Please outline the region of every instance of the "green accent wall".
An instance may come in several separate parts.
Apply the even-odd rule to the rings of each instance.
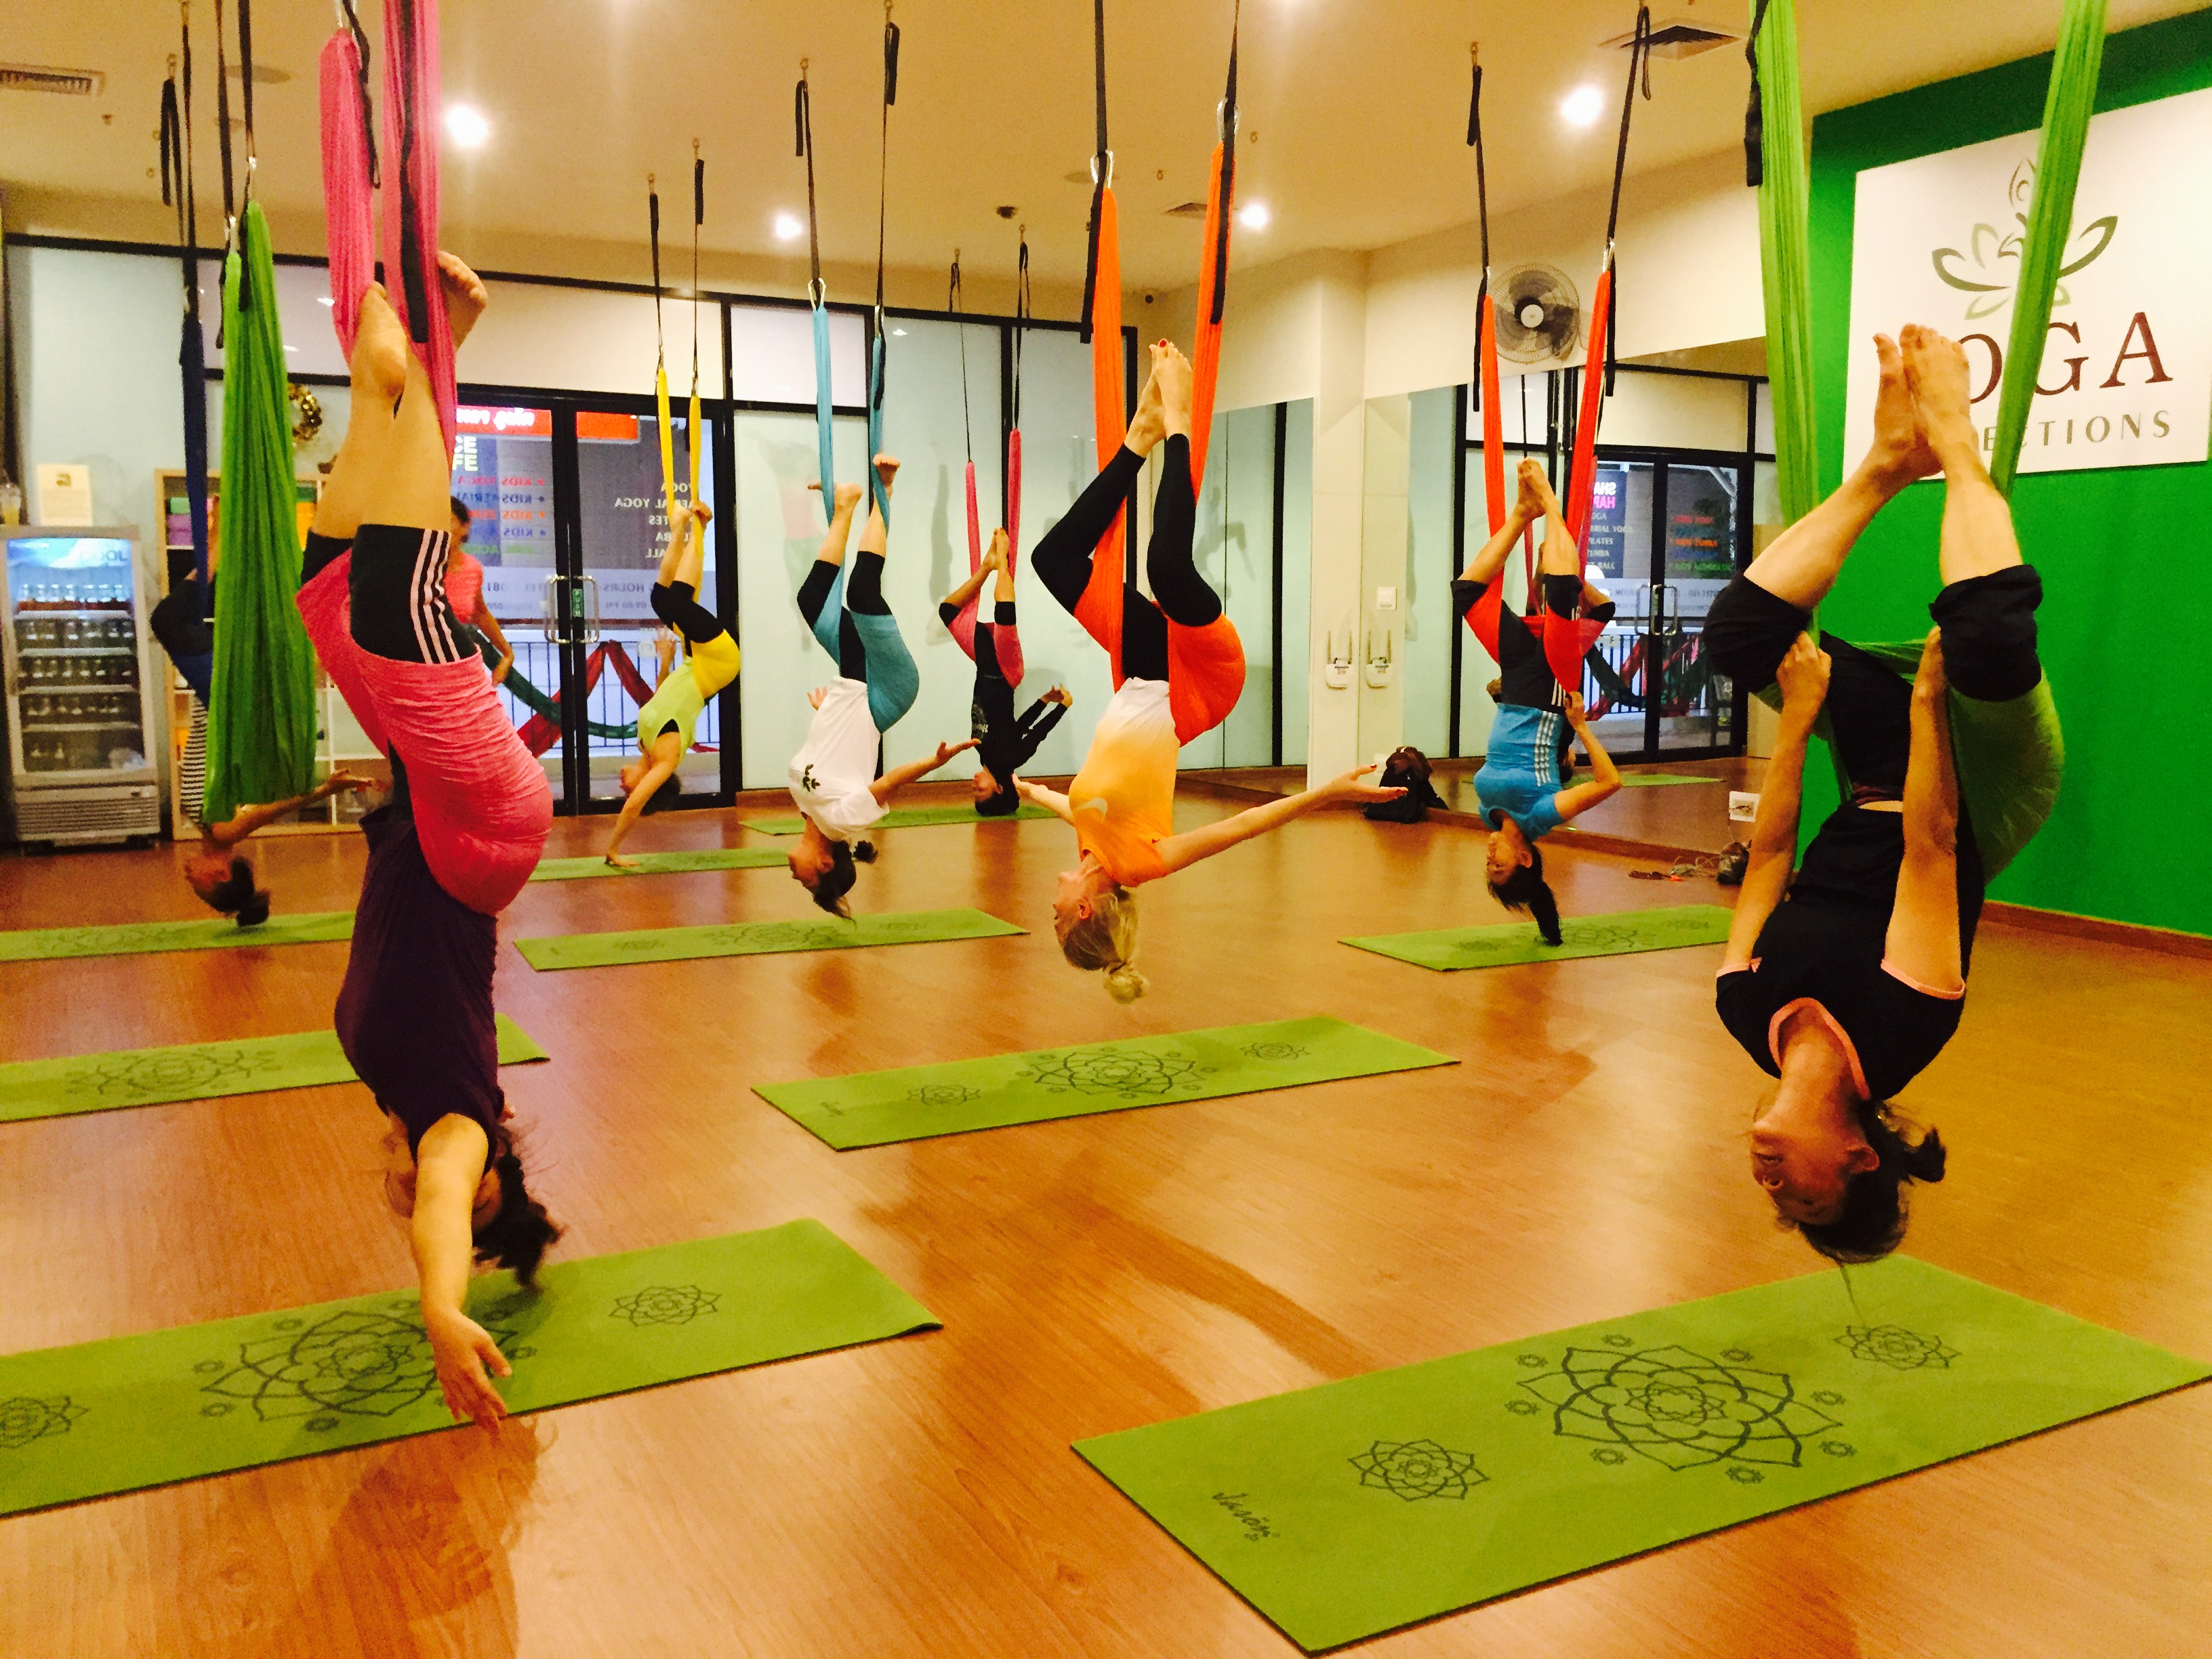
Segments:
[[[2212,934],[2212,719],[2202,712],[2212,667],[2195,645],[2212,532],[2212,464],[2021,476],[2013,495],[2022,553],[2043,575],[2039,648],[2064,723],[2069,761],[2063,792],[2050,823],[1991,890],[1990,897],[2054,910]],[[2033,129],[2040,123],[2051,59],[2047,54],[1826,114],[1814,122],[1811,207],[1815,376],[1824,490],[1840,482],[1848,353],[1871,347],[1848,338],[1855,182],[1859,171]],[[1847,638],[1899,639],[1923,634],[1937,582],[1936,554],[1943,489],[1938,481],[1916,485],[1866,532],[1821,614],[1821,623]],[[2212,86],[2212,9],[2117,33],[2107,41],[2097,110],[2118,109]],[[1808,813],[1833,805],[1834,781],[1819,763],[1807,768]],[[2177,212],[2212,211],[2212,204],[2175,204]]]

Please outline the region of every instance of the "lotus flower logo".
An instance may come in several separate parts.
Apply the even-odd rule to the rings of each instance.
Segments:
[[[2013,173],[2006,191],[2012,227],[2004,230],[1987,223],[1975,224],[1964,250],[1948,246],[1933,251],[1934,268],[1942,283],[1972,295],[1964,315],[1971,321],[1996,313],[2010,301],[2016,289],[2035,173],[2034,162],[2024,160]],[[2107,215],[2077,230],[2069,242],[2053,297],[2054,308],[2070,303],[2063,279],[2084,269],[2107,250],[2117,230],[2118,215]]]

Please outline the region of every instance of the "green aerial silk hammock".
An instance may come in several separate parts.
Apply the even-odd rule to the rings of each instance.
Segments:
[[[1758,185],[1771,383],[1784,521],[1792,523],[1818,503],[1812,372],[1809,227],[1794,0],[1762,0],[1753,44],[1756,79],[1747,139]],[[2002,492],[2011,494],[2064,247],[2101,64],[2106,0],[2066,0],[2039,147],[2035,185],[2023,246],[1990,473]],[[2023,696],[1999,703],[1950,696],[1948,702],[1958,779],[1987,875],[1993,879],[2023,850],[2049,817],[2059,792],[2064,765],[2063,732],[2047,678]],[[1906,677],[1917,669],[1921,641],[1857,644]],[[1761,100],[1766,112],[1764,176],[1759,164]],[[1838,781],[1845,799],[1850,790],[1838,763]],[[1778,702],[1771,687],[1759,695]]]
[[[222,822],[245,805],[282,800],[306,793],[313,782],[316,730],[313,657],[295,600],[302,567],[287,400],[288,384],[268,231],[258,204],[249,200],[238,222],[238,244],[225,260],[222,306],[225,357],[221,505],[213,672],[207,723],[204,822]]]

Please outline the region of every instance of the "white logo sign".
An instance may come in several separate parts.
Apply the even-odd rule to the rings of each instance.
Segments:
[[[2203,277],[2212,258],[2212,88],[2095,116],[2092,124],[2019,467],[2024,472],[2204,462],[2212,446],[2212,307],[2206,304]],[[1869,337],[1918,321],[1960,339],[1967,353],[1975,413],[1986,448],[1991,444],[2034,172],[2038,134],[2030,132],[1859,173],[1856,184],[1845,442],[1847,465],[1868,447],[1877,375]]]

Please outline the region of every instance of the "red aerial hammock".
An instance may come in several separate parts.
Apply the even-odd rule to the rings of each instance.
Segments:
[[[1095,0],[1097,146],[1091,165],[1094,189],[1083,324],[1092,349],[1095,429],[1100,462],[1118,450],[1128,418],[1122,370],[1121,299],[1117,211],[1111,185],[1113,155],[1108,143],[1104,47],[1104,0]],[[1194,351],[1191,469],[1194,491],[1201,486],[1218,381],[1233,197],[1240,5],[1232,28],[1231,47],[1217,142],[1212,159]],[[1094,559],[1092,583],[1122,580],[1125,514],[1117,516],[1100,546],[1114,556]]]
[[[1638,92],[1649,100],[1651,25],[1648,5],[1640,5],[1633,35],[1620,129],[1603,258],[1589,312],[1587,348],[1567,489],[1562,499],[1566,529],[1580,555],[1580,573],[1586,574],[1596,460],[1595,453],[1604,400],[1613,390],[1617,364],[1614,311],[1615,240],[1632,111]],[[1493,535],[1505,522],[1505,492],[1493,297],[1490,291],[1486,186],[1479,111],[1482,74],[1477,54],[1474,62],[1467,143],[1476,150],[1484,266],[1478,331],[1479,379],[1483,407],[1485,478],[1489,522]],[[1550,614],[1539,598],[1540,588],[1531,568],[1528,585],[1528,625],[1543,641],[1547,659],[1559,684],[1572,690],[1581,688],[1583,659],[1607,624],[1589,617],[1561,617]],[[1468,615],[1469,624],[1495,659],[1503,583],[1498,582]]]

